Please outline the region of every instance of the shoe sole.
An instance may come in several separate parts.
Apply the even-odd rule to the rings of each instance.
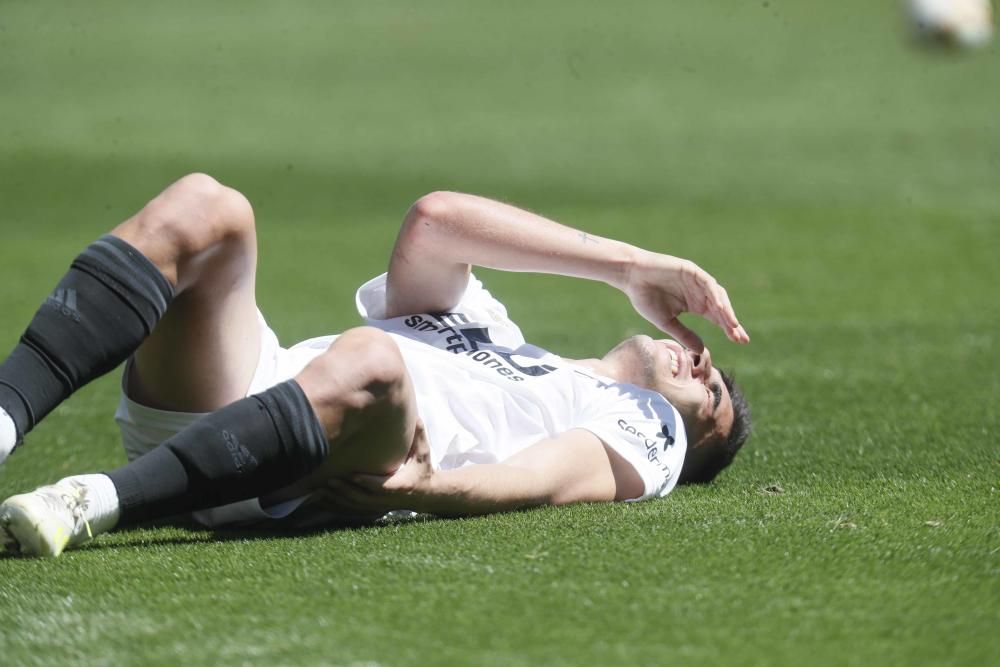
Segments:
[[[0,523],[8,537],[8,551],[11,540],[15,546],[13,550],[23,555],[50,557],[58,557],[66,547],[70,538],[65,528],[47,516],[49,510],[45,507],[37,507],[38,502],[28,495],[11,497],[0,506]]]

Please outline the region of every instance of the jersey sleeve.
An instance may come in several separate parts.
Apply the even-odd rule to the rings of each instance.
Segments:
[[[592,432],[633,466],[644,482],[644,491],[641,497],[632,500],[666,496],[676,485],[684,459],[687,445],[685,427],[677,410],[659,394],[632,385],[616,384],[606,387],[601,398],[589,407],[583,421],[577,426]]]
[[[385,319],[387,275],[385,273],[368,281],[356,291],[356,305],[359,315],[369,324],[388,331],[409,335],[416,326],[422,328],[423,322],[431,318],[460,327],[464,326],[477,327],[488,330],[490,343],[514,349],[526,343],[521,330],[509,317],[505,306],[489,292],[474,274],[470,274],[467,286],[459,302],[448,313],[422,314],[412,314],[390,319]],[[435,344],[433,340],[427,340],[423,342]],[[415,326],[415,318],[420,320]]]

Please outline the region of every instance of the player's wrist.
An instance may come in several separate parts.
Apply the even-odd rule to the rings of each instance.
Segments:
[[[631,246],[623,263],[622,270],[622,285],[618,288],[626,294],[632,294],[635,290],[648,288],[651,278],[662,263],[664,255],[633,246]]]
[[[443,516],[448,516],[461,513],[461,504],[462,492],[453,475],[446,471],[435,470],[422,484],[418,511],[425,513]]]
[[[644,261],[644,257],[649,252],[637,247],[620,241],[620,247],[614,252],[614,259],[610,265],[610,275],[604,280],[607,284],[627,294],[634,280],[637,271]]]

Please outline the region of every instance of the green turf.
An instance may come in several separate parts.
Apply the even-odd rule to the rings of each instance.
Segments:
[[[711,487],[679,489],[666,500],[631,506],[586,506],[302,536],[220,534],[165,527],[112,534],[56,561],[0,559],[0,664],[582,665],[637,664],[990,664],[1000,659],[998,553],[1000,270],[1000,96],[997,47],[965,56],[916,51],[902,38],[895,3],[769,0],[765,2],[399,2],[0,2],[0,347],[7,350],[76,251],[181,174],[201,169],[246,192],[255,205],[261,239],[260,304],[285,342],[351,326],[353,287],[382,268],[403,210],[421,193],[438,188],[469,190],[513,201],[590,230],[693,258],[726,283],[754,342],[737,350],[701,325],[719,363],[737,370],[756,412],[758,432],[736,465]],[[488,273],[486,278],[533,341],[569,356],[598,354],[629,332],[651,332],[609,288],[561,279]],[[0,497],[78,471],[115,466],[123,460],[111,419],[117,380],[109,376],[59,408],[0,473]]]

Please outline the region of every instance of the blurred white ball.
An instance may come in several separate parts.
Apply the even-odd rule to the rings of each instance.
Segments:
[[[990,0],[907,0],[909,15],[918,37],[924,40],[937,42],[960,47],[976,47],[984,45],[990,41],[994,31],[993,12]]]

